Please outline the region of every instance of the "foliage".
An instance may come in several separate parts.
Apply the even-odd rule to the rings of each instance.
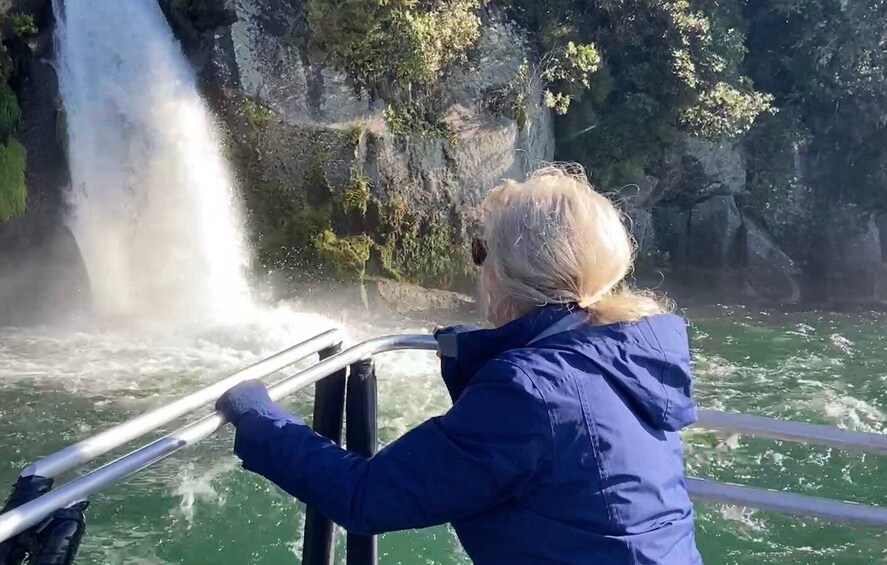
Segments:
[[[797,126],[791,116],[785,111],[761,119],[744,139],[746,161],[748,200],[745,208],[759,218],[773,232],[780,232],[779,211],[790,201],[799,182],[796,159],[796,155],[805,140],[797,130]]]
[[[382,113],[389,130],[396,135],[403,136],[413,135],[425,138],[443,138],[448,140],[452,143],[456,142],[455,134],[443,118],[423,104],[414,103],[397,106],[388,105]]]
[[[681,115],[682,123],[689,131],[699,132],[708,137],[736,137],[748,131],[758,116],[770,110],[773,99],[772,95],[753,92],[749,95],[724,82],[719,82],[711,89],[700,94],[697,104],[684,110]]]
[[[0,79],[4,82],[9,81],[15,69],[15,64],[6,46],[0,43]]]
[[[593,44],[577,44],[569,40],[566,45],[550,52],[542,58],[539,74],[546,84],[559,84],[560,90],[556,91],[549,88],[545,88],[543,100],[546,106],[554,110],[557,114],[562,115],[566,114],[573,99],[577,88],[589,89],[591,76],[601,67],[601,57],[599,52]]]
[[[537,75],[531,74],[529,64],[525,61],[519,67],[512,80],[505,86],[492,88],[485,93],[485,99],[488,110],[497,115],[507,117],[516,121],[519,129],[523,130],[529,118],[529,98],[534,88]]]
[[[476,12],[480,0],[432,0],[420,3],[413,0],[309,0],[307,15],[310,28],[313,34],[312,45],[327,54],[341,68],[353,76],[362,84],[373,90],[386,89],[392,84],[429,84],[438,79],[449,66],[464,60],[467,52],[473,45],[479,34],[480,20]]]
[[[344,187],[341,199],[342,208],[345,212],[354,211],[359,212],[361,216],[366,215],[370,196],[370,186],[369,179],[362,173],[358,172],[354,172],[348,185]]]
[[[325,259],[338,268],[340,276],[347,277],[352,273],[356,273],[362,280],[366,275],[366,265],[370,258],[373,242],[368,236],[364,234],[340,238],[332,230],[326,229],[315,237],[315,247],[321,257]]]
[[[13,33],[17,36],[22,38],[32,36],[38,34],[38,29],[35,23],[32,15],[23,13],[13,13],[8,16],[8,21]]]
[[[348,135],[348,139],[351,144],[355,146],[359,144],[364,132],[363,133],[363,128],[359,125],[355,125],[349,130]]]
[[[265,106],[260,101],[248,98],[242,102],[242,112],[248,123],[254,128],[261,129],[267,126],[273,116],[273,111]]]
[[[564,46],[543,56],[537,63],[531,64],[525,60],[518,68],[512,80],[504,87],[496,88],[486,94],[488,108],[495,113],[506,116],[516,121],[520,129],[524,128],[528,120],[533,93],[542,90],[542,103],[560,115],[566,114],[578,88],[587,89],[590,85],[591,76],[600,68],[601,60],[600,55],[594,45],[588,44],[578,45],[571,41]],[[554,90],[550,87],[556,83],[560,89]]]
[[[621,161],[640,163],[642,169],[654,161],[664,147],[684,133],[713,138],[746,132],[758,115],[769,107],[769,96],[755,90],[741,71],[745,52],[744,35],[726,21],[742,12],[725,10],[719,3],[690,2],[686,0],[557,0],[541,3],[530,0],[507,0],[514,17],[535,35],[542,51],[558,54],[554,71],[542,75],[551,85],[544,101],[559,113],[571,112],[560,121],[558,144],[561,158],[579,161],[592,171],[593,177],[600,183],[602,171],[613,169]]]
[[[20,215],[24,212],[26,204],[26,193],[25,176],[27,156],[25,149],[16,139],[10,139],[4,144],[0,146],[0,222],[5,221]]]
[[[808,181],[829,202],[840,201],[860,204],[868,208],[887,209],[887,25],[887,5],[881,0],[861,0],[855,3],[836,0],[749,0],[745,9],[748,31],[746,66],[756,83],[773,94],[779,107],[789,109],[798,116],[797,127],[810,138],[805,153],[810,156]]]
[[[22,116],[20,106],[16,95],[6,83],[0,83],[0,142],[5,142],[17,129],[20,124]]]
[[[437,221],[433,218],[419,217],[409,212],[403,200],[394,194],[381,212],[382,221],[379,250],[382,267],[387,275],[399,280],[447,288],[462,286],[474,275],[468,246],[455,240],[451,223]]]

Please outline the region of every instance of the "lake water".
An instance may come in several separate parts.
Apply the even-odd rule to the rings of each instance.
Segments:
[[[325,318],[280,308],[258,317],[254,323],[208,330],[104,327],[87,331],[58,328],[0,329],[0,482],[11,485],[24,464],[104,428],[199,387],[331,326]],[[730,306],[689,310],[697,380],[696,395],[699,406],[832,425],[855,430],[885,433],[887,422],[887,315],[879,313],[785,313]],[[291,564],[301,552],[302,506],[260,478],[240,470],[230,451],[233,435],[227,430],[93,497],[78,564]],[[687,475],[887,506],[887,458],[747,437],[729,439],[698,430],[685,433]],[[884,532],[719,505],[697,505],[697,539],[706,564],[887,564],[887,536]],[[388,441],[419,422],[446,409],[449,400],[436,372],[437,360],[431,353],[391,353],[379,358],[382,437]],[[382,564],[470,564],[448,526],[423,531],[388,534],[379,540]],[[389,333],[418,333],[428,330],[418,322],[362,320],[353,316],[348,325],[351,341]],[[310,390],[286,403],[302,415],[310,415]]]

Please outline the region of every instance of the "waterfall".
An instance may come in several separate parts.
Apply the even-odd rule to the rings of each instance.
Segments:
[[[88,269],[97,315],[128,320],[152,320],[235,321],[250,305],[246,275],[248,255],[241,215],[232,179],[211,114],[198,92],[196,77],[155,0],[53,0],[57,16],[56,54],[60,88],[66,114],[71,179],[70,224]]]

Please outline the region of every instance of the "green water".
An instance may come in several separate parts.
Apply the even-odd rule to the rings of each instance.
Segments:
[[[95,431],[208,382],[322,328],[322,320],[277,313],[271,321],[197,335],[153,335],[116,330],[74,333],[57,330],[0,330],[0,463],[0,482],[11,484],[24,464]],[[887,432],[887,314],[786,313],[719,307],[689,312],[697,376],[696,394],[700,406],[833,425],[861,431]],[[93,497],[87,534],[77,564],[274,564],[295,563],[301,548],[302,506],[259,478],[241,471],[230,453],[231,433],[227,430],[195,448],[191,448]],[[686,433],[688,475],[887,506],[887,460],[873,456],[744,437],[732,440],[697,430]],[[887,563],[887,536],[884,532],[719,505],[697,505],[697,539],[706,564],[778,563],[849,564]],[[387,441],[446,406],[446,393],[435,374],[436,359],[428,353],[400,353],[380,357],[382,432]],[[381,564],[469,564],[449,527],[384,535],[380,542]],[[355,340],[385,333],[423,331],[417,324],[353,322]],[[290,401],[290,406],[304,415],[310,413],[310,392]]]

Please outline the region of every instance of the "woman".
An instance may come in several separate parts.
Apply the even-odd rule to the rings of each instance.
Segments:
[[[229,391],[216,405],[236,426],[235,451],[247,469],[263,475],[350,531],[367,534],[452,523],[468,555],[478,564],[701,564],[694,540],[693,511],[684,483],[680,429],[695,421],[686,323],[653,298],[622,286],[632,266],[633,246],[617,209],[583,180],[551,167],[535,174],[526,183],[507,182],[490,192],[483,205],[484,239],[474,244],[474,260],[481,268],[491,330],[447,329],[438,331],[443,378],[454,401],[448,413],[424,422],[368,460],[340,448],[270,401],[260,382],[245,383]]]

